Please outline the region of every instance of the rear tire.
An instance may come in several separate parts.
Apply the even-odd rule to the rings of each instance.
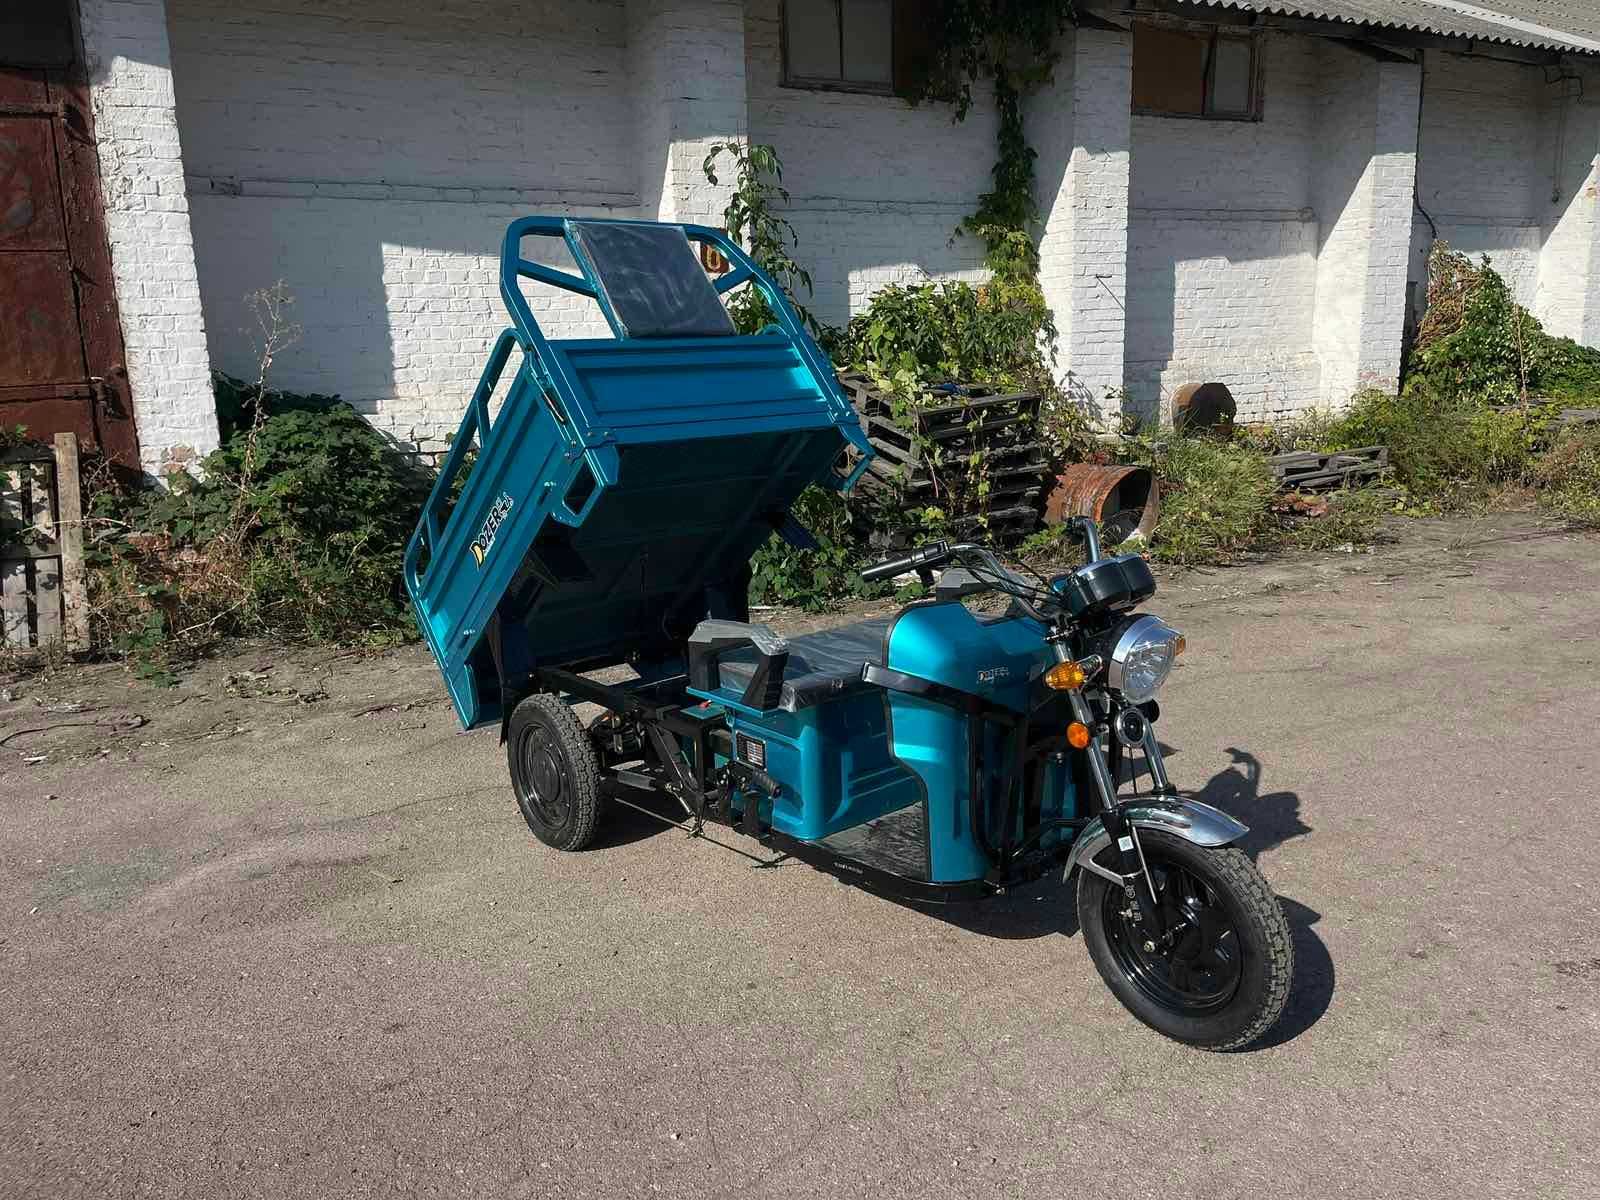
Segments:
[[[519,809],[533,834],[548,846],[563,851],[583,850],[593,842],[598,827],[600,770],[592,742],[570,707],[555,696],[543,694],[524,698],[513,711],[507,737],[508,764]]]
[[[1138,835],[1170,928],[1183,930],[1170,947],[1147,951],[1138,925],[1121,914],[1127,908],[1122,889],[1099,875],[1080,870],[1078,885],[1079,920],[1088,950],[1107,986],[1137,1018],[1168,1037],[1204,1049],[1222,1051],[1243,1048],[1258,1039],[1276,1022],[1286,1003],[1293,971],[1292,940],[1281,905],[1252,861],[1235,847],[1205,848],[1159,830],[1140,829]]]

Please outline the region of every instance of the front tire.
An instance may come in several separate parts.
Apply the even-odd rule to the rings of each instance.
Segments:
[[[1209,1050],[1237,1050],[1257,1040],[1276,1022],[1286,1002],[1293,970],[1292,941],[1282,907],[1253,863],[1236,847],[1205,848],[1159,830],[1140,829],[1138,834],[1168,929],[1176,932],[1168,944],[1149,949],[1150,939],[1129,916],[1123,889],[1102,877],[1080,869],[1078,900],[1080,926],[1093,961],[1111,991],[1141,1021],[1174,1040]]]
[[[598,824],[600,769],[592,742],[570,707],[554,695],[542,694],[523,699],[512,712],[507,739],[508,764],[519,809],[533,834],[548,846],[565,851],[583,850],[593,842]]]

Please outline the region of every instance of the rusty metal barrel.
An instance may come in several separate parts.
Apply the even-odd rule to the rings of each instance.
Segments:
[[[1045,522],[1058,525],[1074,515],[1090,516],[1101,524],[1103,537],[1108,547],[1137,535],[1148,538],[1159,520],[1159,487],[1151,469],[1138,466],[1097,466],[1089,464],[1073,464],[1059,474],[1056,486],[1046,500]]]

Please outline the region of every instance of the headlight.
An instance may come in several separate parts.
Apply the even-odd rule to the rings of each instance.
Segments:
[[[1107,684],[1131,703],[1140,703],[1151,698],[1166,680],[1182,648],[1183,640],[1179,633],[1154,616],[1144,615],[1135,618],[1120,631],[1111,654],[1107,677]]]

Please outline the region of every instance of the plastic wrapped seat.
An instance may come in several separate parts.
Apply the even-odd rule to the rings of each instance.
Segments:
[[[887,633],[894,618],[890,615],[787,639],[789,654],[778,707],[792,713],[840,696],[863,685],[861,672],[865,664],[885,665]],[[748,685],[755,671],[757,658],[752,650],[732,651],[720,661],[721,685],[740,693]]]

